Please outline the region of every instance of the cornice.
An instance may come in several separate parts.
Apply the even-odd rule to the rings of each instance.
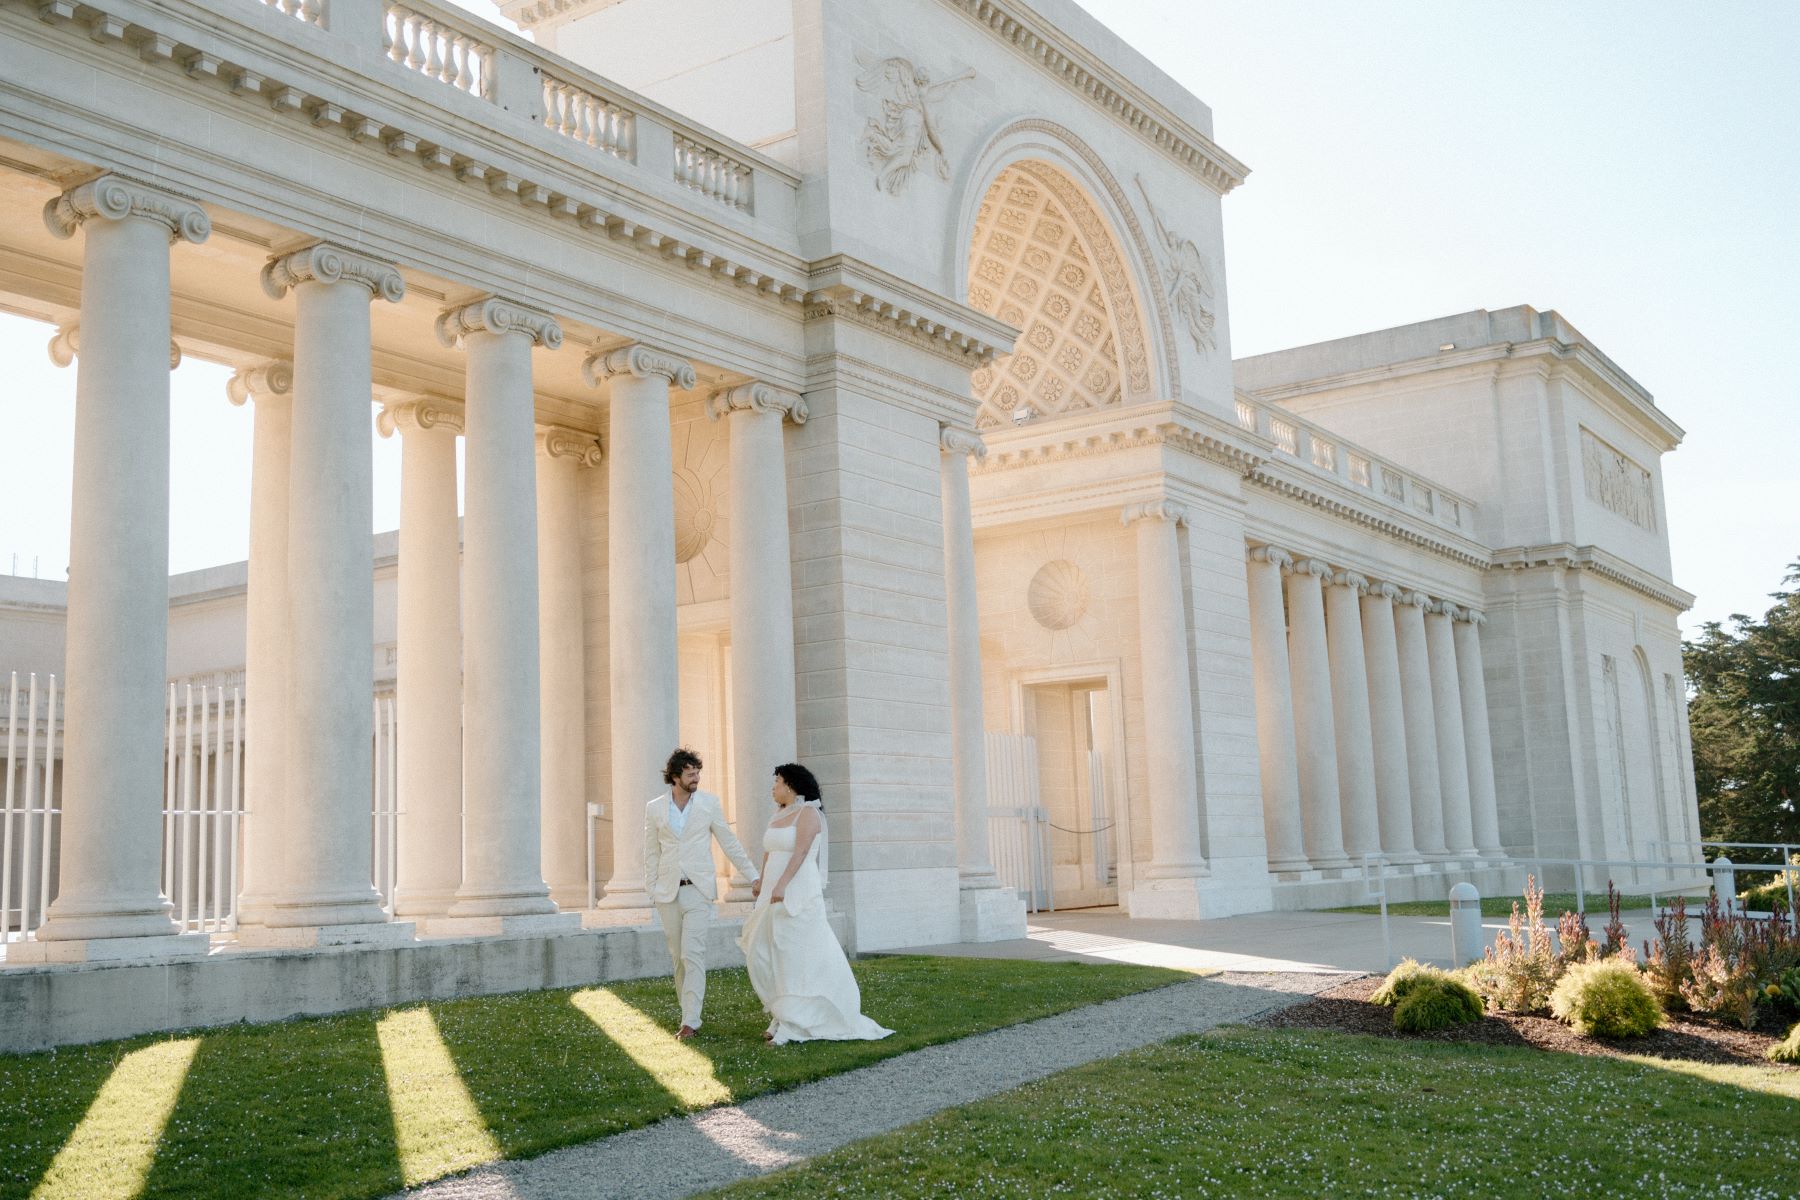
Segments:
[[[1012,327],[969,306],[954,301],[847,255],[834,255],[809,264],[810,289],[805,298],[805,319],[843,318],[924,347],[971,370],[989,364],[995,355],[1011,352],[1017,333]]]
[[[808,418],[809,410],[803,398],[796,393],[759,381],[753,381],[714,391],[707,400],[706,411],[711,420],[716,421],[733,412],[776,413],[792,420],[797,425],[804,424]]]
[[[439,314],[434,327],[438,342],[448,348],[463,348],[467,335],[479,332],[498,334],[521,333],[528,337],[534,345],[553,350],[560,348],[563,342],[563,332],[557,320],[549,314],[509,300],[489,297],[468,304],[444,310]]]
[[[258,365],[237,369],[226,383],[228,400],[235,406],[242,406],[252,399],[260,401],[267,398],[291,396],[293,385],[293,364],[291,360],[280,359],[267,361]]]
[[[133,218],[153,221],[164,225],[171,242],[179,239],[197,244],[206,241],[211,232],[211,223],[206,213],[196,203],[163,190],[116,174],[107,174],[78,186],[47,202],[43,210],[43,219],[48,230],[59,239],[70,239],[84,222],[91,219],[118,221]]]
[[[598,435],[560,426],[540,426],[537,435],[538,451],[547,458],[573,458],[579,467],[598,467],[604,460],[603,446]]]
[[[592,351],[583,364],[583,375],[590,386],[598,386],[601,382],[625,375],[641,378],[662,377],[679,390],[691,390],[697,385],[697,374],[691,363],[678,355],[639,343]]]
[[[1491,566],[1495,569],[1521,571],[1547,567],[1591,572],[1680,612],[1692,608],[1695,596],[1591,544],[1554,543],[1525,547],[1510,547],[1493,551]]]
[[[440,429],[459,435],[464,431],[464,417],[460,408],[434,399],[415,399],[384,405],[377,415],[377,429],[382,437],[392,437],[396,432],[403,433]]]
[[[950,455],[972,457],[978,461],[984,460],[990,451],[984,439],[973,431],[946,425],[940,429],[940,452]]]
[[[368,289],[371,299],[378,297],[391,302],[399,302],[405,296],[405,284],[398,271],[391,265],[380,260],[345,248],[321,242],[291,253],[270,258],[261,274],[262,289],[271,299],[281,300],[288,291],[303,283],[354,283]]]
[[[1243,183],[1250,169],[1188,123],[1138,89],[1121,74],[1066,37],[1025,6],[1001,0],[943,0],[1035,62],[1049,74],[1151,143],[1221,196]]]
[[[54,366],[65,368],[71,365],[79,355],[80,335],[79,322],[71,322],[59,326],[47,344],[47,353]],[[172,338],[169,344],[169,369],[174,370],[182,362],[182,352],[177,342]]]

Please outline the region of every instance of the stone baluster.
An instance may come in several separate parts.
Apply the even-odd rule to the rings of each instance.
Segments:
[[[36,936],[40,943],[80,943],[39,952],[45,957],[88,957],[103,939],[160,937],[154,950],[138,942],[136,952],[172,953],[176,929],[160,888],[164,689],[168,590],[171,330],[169,249],[175,240],[201,243],[210,235],[210,221],[196,203],[108,174],[66,192],[46,205],[43,217],[52,234],[65,239],[84,232],[66,631],[66,673],[76,683],[66,694],[59,892]],[[32,953],[16,946],[8,953],[21,962]]]
[[[462,348],[466,355],[465,437],[463,706],[467,726],[480,732],[463,743],[464,817],[463,871],[451,917],[502,918],[515,928],[519,918],[542,917],[557,912],[543,877],[541,854],[541,765],[539,668],[536,443],[531,355],[534,347],[560,348],[563,333],[554,318],[507,300],[490,297],[440,313],[436,328],[443,345]]]
[[[1296,561],[1286,578],[1289,619],[1289,654],[1304,838],[1308,859],[1316,869],[1338,869],[1351,865],[1344,846],[1339,791],[1339,770],[1330,663],[1321,581],[1332,574],[1330,566],[1316,559]]]
[[[1300,871],[1308,867],[1304,841],[1285,610],[1282,592],[1282,571],[1294,561],[1285,552],[1266,545],[1250,549],[1247,573],[1264,822],[1271,871]]]
[[[1325,599],[1335,735],[1337,742],[1342,822],[1346,852],[1357,865],[1381,849],[1367,668],[1359,600],[1368,590],[1369,580],[1354,572],[1338,571],[1329,577]]]
[[[1436,720],[1432,696],[1432,679],[1423,614],[1433,601],[1418,590],[1402,593],[1394,611],[1395,634],[1400,673],[1415,849],[1428,861],[1447,858]]]
[[[400,436],[402,449],[396,632],[397,803],[394,911],[397,916],[440,916],[449,911],[461,882],[463,850],[461,555],[457,494],[456,440],[463,427],[462,412],[437,402],[413,400],[387,406],[377,417],[382,436]]]
[[[1467,749],[1474,841],[1483,858],[1502,859],[1506,857],[1499,830],[1495,777],[1479,629],[1486,623],[1483,614],[1469,610],[1453,625],[1453,630]]]
[[[1403,694],[1394,617],[1394,601],[1402,595],[1401,589],[1389,582],[1374,584],[1361,600],[1361,615],[1368,680],[1369,706],[1382,853],[1394,864],[1411,864],[1420,861],[1415,845]]]
[[[1445,844],[1453,857],[1468,858],[1477,856],[1473,835],[1467,752],[1462,709],[1462,699],[1451,626],[1459,609],[1444,600],[1427,609],[1424,619],[1438,749],[1439,777],[1443,803]]]
[[[698,380],[692,366],[681,358],[638,343],[593,354],[583,366],[590,385],[610,380],[608,488],[608,576],[609,580],[613,873],[606,886],[605,907],[648,908],[643,865],[643,807],[663,790],[660,770],[679,739],[672,447],[668,408],[671,386],[692,390]]]
[[[764,383],[752,382],[713,392],[706,407],[712,420],[728,419],[731,521],[729,554],[731,643],[732,771],[738,837],[758,862],[771,806],[772,768],[795,757],[797,745],[796,684],[784,423],[804,424],[808,412],[802,397]],[[749,900],[748,879],[734,876],[732,896]]]

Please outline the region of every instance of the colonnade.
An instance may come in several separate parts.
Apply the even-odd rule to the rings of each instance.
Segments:
[[[1297,558],[1274,546],[1256,545],[1248,550],[1247,572],[1265,826],[1270,870],[1283,873],[1347,868],[1376,853],[1395,863],[1502,857],[1479,635],[1482,614],[1392,582],[1375,580],[1316,558]]]

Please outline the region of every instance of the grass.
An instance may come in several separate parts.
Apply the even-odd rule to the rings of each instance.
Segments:
[[[1449,916],[1448,900],[1389,901],[1388,912],[1391,916]],[[1543,903],[1546,920],[1553,923],[1563,911],[1577,911],[1576,893],[1545,893]],[[1509,894],[1481,897],[1481,910],[1484,917],[1509,917],[1515,900],[1524,909],[1523,899]],[[1607,920],[1608,898],[1605,893],[1588,893],[1585,898],[1585,911],[1590,926],[1596,933]],[[1621,894],[1621,910],[1647,909],[1652,905],[1649,894]],[[1327,912],[1378,915],[1381,911],[1378,902],[1322,910]],[[1697,905],[1705,902],[1689,897],[1689,913],[1697,918]],[[1668,904],[1670,893],[1657,893],[1657,901]]]
[[[130,1039],[0,1059],[0,1196],[372,1197],[502,1157],[522,1157],[652,1123],[669,1115],[787,1088],[911,1050],[1190,978],[1182,972],[1122,965],[889,957],[855,963],[866,1012],[899,1032],[884,1041],[767,1047],[759,1038],[766,1021],[741,969],[710,972],[705,1027],[691,1044],[673,1040],[679,1007],[668,979],[453,1001],[292,1022]]]
[[[919,1198],[1158,1197],[1474,1196],[1504,1198],[1561,1195],[1772,1197],[1791,1195],[1794,1129],[1800,1121],[1800,1086],[1793,1072],[1552,1054],[1528,1048],[1410,1043],[1325,1032],[1236,1029],[1181,1039],[1064,1073],[714,1195],[733,1198],[806,1196]]]

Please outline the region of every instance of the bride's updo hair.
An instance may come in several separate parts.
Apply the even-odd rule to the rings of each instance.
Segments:
[[[803,800],[808,800],[823,803],[820,788],[814,775],[808,768],[796,763],[787,763],[775,767],[773,773],[778,777]]]

